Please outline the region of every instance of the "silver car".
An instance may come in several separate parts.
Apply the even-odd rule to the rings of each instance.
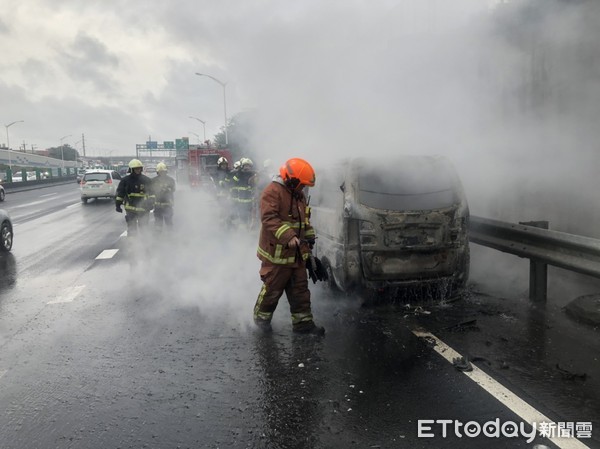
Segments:
[[[5,199],[5,190],[3,186],[1,184],[0,187],[0,202],[4,201]]]
[[[469,210],[459,177],[447,158],[434,156],[395,156],[384,160],[377,158],[359,158],[346,161],[331,169],[318,170],[316,187],[310,189],[312,216],[311,220],[317,235],[315,250],[327,269],[334,286],[345,292],[361,288],[371,291],[388,291],[392,293],[407,287],[441,287],[445,294],[461,290],[467,282],[469,270],[468,222]]]
[[[11,220],[8,214],[4,209],[0,209],[0,252],[8,252],[12,249],[13,241],[13,228]]]

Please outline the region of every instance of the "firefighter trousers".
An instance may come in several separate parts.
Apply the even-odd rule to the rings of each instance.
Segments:
[[[163,223],[170,228],[173,224],[173,206],[155,206],[154,211],[155,227],[162,230]]]
[[[308,278],[306,269],[302,264],[298,267],[293,267],[262,262],[260,276],[263,283],[254,308],[254,321],[270,322],[279,300],[285,291],[289,303],[293,328],[300,329],[313,326],[313,316],[311,310],[310,292],[308,288]]]
[[[125,217],[127,225],[127,233],[129,238],[137,234],[141,229],[145,228],[148,223],[149,219],[149,213],[147,212],[126,210],[126,215]]]

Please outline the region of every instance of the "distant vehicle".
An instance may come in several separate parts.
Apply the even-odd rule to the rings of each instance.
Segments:
[[[190,185],[192,187],[205,187],[214,188],[213,178],[215,177],[218,168],[217,161],[220,157],[225,157],[229,162],[230,168],[233,163],[231,154],[229,150],[217,148],[194,148],[190,146],[188,153],[188,170]]]
[[[437,287],[447,295],[461,290],[466,284],[469,272],[469,254],[468,231],[469,210],[460,179],[450,162],[445,158],[434,156],[398,156],[389,160],[359,158],[346,161],[333,169],[317,170],[317,184],[310,190],[312,213],[311,221],[317,233],[315,253],[323,262],[329,274],[331,285],[345,292],[358,288],[391,293],[405,287]]]
[[[5,199],[5,190],[3,186],[1,184],[0,187],[0,202],[4,201]]]
[[[23,180],[22,175],[22,171],[21,173],[20,171],[12,175],[12,182],[22,182]],[[26,172],[26,181],[32,181],[37,180],[37,177],[35,172]]]
[[[81,196],[81,200],[85,205],[90,198],[115,198],[118,184],[122,178],[115,170],[88,170],[83,176],[80,184]]]
[[[0,209],[0,252],[8,252],[12,249],[13,241],[13,228],[11,220],[8,214],[5,210]]]
[[[82,181],[81,180],[85,174],[87,170],[85,169],[78,169],[77,174],[77,182],[78,184]]]

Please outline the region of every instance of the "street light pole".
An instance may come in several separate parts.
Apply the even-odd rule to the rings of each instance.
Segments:
[[[224,127],[225,140],[225,144],[228,145],[227,121],[226,99],[226,84],[228,83],[225,83],[210,75],[199,73],[195,73],[196,75],[201,76],[205,76],[210,78],[219,84],[223,87],[223,92],[224,114],[224,118],[225,122]]]
[[[9,168],[12,175],[12,163],[10,150],[9,137],[9,133],[8,128],[14,124],[24,122],[24,120],[18,120],[5,125],[7,138],[7,148],[9,159]]]
[[[203,124],[203,130],[204,138],[204,142],[206,142],[206,133],[205,126],[206,122],[198,118],[193,116],[189,116],[189,118],[191,118],[197,120]]]
[[[190,133],[196,136],[198,141],[198,144],[200,144],[200,135],[194,132],[190,131],[187,131]]]
[[[67,135],[60,138],[61,144],[61,153],[62,167],[63,172],[64,170],[64,147],[63,140],[67,138],[73,136],[71,135]],[[62,175],[64,176],[64,172]]]

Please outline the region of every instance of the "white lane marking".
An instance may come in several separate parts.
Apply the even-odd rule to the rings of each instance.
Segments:
[[[51,301],[47,302],[47,304],[55,304],[72,302],[81,292],[85,287],[85,285],[74,286],[69,288],[65,290],[64,294]]]
[[[127,231],[125,231],[119,236],[122,237],[126,237],[127,235]]]
[[[96,257],[96,260],[109,259],[113,257],[119,250],[120,249],[108,249],[110,250],[105,250]]]
[[[549,423],[553,423],[555,430],[557,424],[505,387],[473,364],[473,371],[463,373],[529,424],[544,422]],[[435,341],[434,350],[452,364],[454,358],[462,357],[463,356],[447,345],[434,335],[426,331],[413,330],[412,332],[418,337],[431,339]],[[590,448],[575,438],[564,438],[550,437],[548,439],[561,449],[588,449]]]
[[[72,208],[74,207],[78,207],[82,204],[79,202],[72,204],[66,207],[66,209]]]
[[[40,197],[45,197],[57,195],[57,193],[52,193],[48,194],[40,195]]]
[[[19,205],[13,206],[11,206],[11,209],[14,209],[23,208],[35,205],[47,203],[46,202],[45,200],[38,200],[40,201],[35,201]]]
[[[0,370],[0,380],[7,372],[7,370]]]

